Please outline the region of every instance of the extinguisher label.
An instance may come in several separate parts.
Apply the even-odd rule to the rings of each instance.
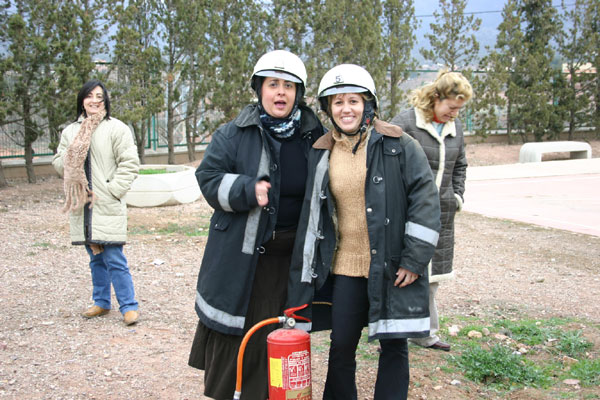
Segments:
[[[311,385],[310,351],[306,350],[301,350],[303,351],[294,352],[288,356],[287,363],[287,367],[284,367],[284,373],[287,372],[286,379],[288,383],[287,388],[292,389],[302,389]]]
[[[270,367],[270,385],[273,387],[296,390],[310,388],[311,384],[310,352],[307,349],[302,351],[294,352],[287,357],[269,359]],[[298,398],[302,399],[305,397],[294,397],[294,399]],[[296,393],[299,394],[304,391],[301,390]]]
[[[283,380],[282,363],[282,359],[270,358],[269,363],[270,361],[270,386],[276,387],[283,388]]]
[[[286,400],[312,400],[312,397],[311,388],[309,387],[301,390],[296,390],[288,391],[284,394],[286,394]]]

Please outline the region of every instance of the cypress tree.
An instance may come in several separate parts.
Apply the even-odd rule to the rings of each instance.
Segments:
[[[265,53],[267,46],[265,39],[264,25],[266,18],[265,11],[252,0],[239,0],[233,1],[217,0],[212,2],[211,16],[209,23],[210,40],[209,49],[212,55],[210,63],[206,66],[206,70],[212,75],[207,90],[209,94],[207,109],[211,111],[210,117],[205,123],[210,132],[223,123],[231,120],[254,98],[253,93],[250,89],[250,79],[254,65],[258,58]]]
[[[588,14],[592,12],[592,0],[577,0],[569,11],[563,0],[561,4],[563,11],[560,17],[565,28],[557,32],[557,40],[558,51],[565,68],[557,74],[556,79],[557,98],[568,125],[568,139],[572,140],[576,128],[590,122],[590,90],[592,82],[591,63],[591,58],[593,42],[593,35],[588,35],[589,27],[585,26]],[[564,77],[563,72],[567,72],[568,76]]]
[[[592,66],[592,70],[590,88],[590,96],[593,100],[591,114],[591,122],[596,131],[596,137],[600,138],[600,2],[594,0],[590,0],[589,6],[589,10],[586,14],[586,20],[585,24],[586,36],[590,36],[591,46],[591,51],[589,56]]]
[[[359,2],[348,0],[323,0],[314,4],[312,10],[312,47],[308,50],[309,57],[308,61],[309,73],[319,82],[326,71],[336,65],[346,63],[358,64],[368,70],[374,80],[377,88],[381,89],[385,86],[386,72],[384,57],[381,19],[383,10],[380,0],[367,0]]]
[[[92,66],[88,50],[97,32],[94,22],[98,16],[99,9],[82,4],[76,5],[84,11],[78,14],[76,10],[70,13],[71,3],[42,0],[20,0],[12,2],[6,2],[7,7],[2,15],[3,29],[0,37],[6,49],[6,55],[1,61],[3,99],[1,108],[2,124],[15,123],[23,127],[11,135],[13,140],[24,148],[26,170],[29,183],[36,183],[32,160],[34,156],[33,143],[45,134],[46,129],[50,128],[53,135],[50,148],[56,149],[59,127],[67,117],[71,119],[75,112],[75,94],[90,72]]]
[[[416,41],[415,31],[418,25],[415,16],[413,0],[386,0],[383,6],[383,24],[384,56],[383,62],[388,72],[387,84],[380,89],[380,98],[388,99],[385,105],[381,107],[380,114],[383,119],[390,119],[401,110],[399,108],[403,95],[398,85],[408,79],[410,70],[416,68],[416,60],[410,55]]]
[[[515,60],[514,55],[524,51],[523,42],[523,35],[520,29],[520,14],[518,8],[518,0],[508,0],[502,11],[502,21],[498,28],[498,33],[495,45],[493,49],[488,48],[488,54],[481,59],[479,66],[481,73],[475,74],[471,80],[475,94],[471,105],[475,113],[474,124],[475,133],[485,137],[490,131],[501,129],[503,125],[499,117],[502,109],[506,109],[506,129],[509,143],[512,142],[512,134],[511,113],[512,107],[511,98],[516,88],[513,83],[514,66]]]
[[[441,62],[451,70],[454,71],[467,68],[478,59],[479,45],[474,33],[479,30],[481,24],[481,20],[472,16],[467,16],[463,13],[468,0],[439,0],[439,8],[442,12],[435,11],[433,14],[435,18],[435,23],[429,24],[432,32],[425,35],[429,41],[431,49],[421,49],[420,51],[423,57],[434,62]]]
[[[557,132],[549,129],[556,127],[555,117],[556,119],[552,84],[553,72],[551,64],[554,56],[554,52],[550,45],[550,40],[557,32],[559,21],[556,20],[556,11],[552,6],[550,0],[529,0],[519,2],[519,10],[521,17],[521,27],[523,34],[524,51],[518,54],[514,54],[516,60],[511,82],[516,86],[516,90],[510,90],[510,100],[514,108],[514,112],[511,111],[511,121],[516,128],[520,130],[524,138],[531,133],[537,142],[548,136],[553,137]]]
[[[155,2],[146,0],[135,0],[115,5],[112,13],[112,17],[117,27],[117,31],[113,38],[115,42],[113,61],[112,65],[116,73],[116,82],[111,84],[111,92],[114,99],[113,114],[131,126],[141,162],[144,163],[145,149],[147,134],[152,116],[162,110],[164,102],[164,88],[161,76],[161,72],[163,65],[159,48],[155,38],[156,24],[155,16],[157,11]]]
[[[205,100],[207,93],[210,74],[206,72],[204,66],[209,64],[211,57],[211,53],[208,49],[208,32],[210,12],[210,1],[194,1],[181,4],[183,8],[180,13],[182,20],[182,42],[184,54],[182,72],[182,78],[185,83],[184,108],[184,118],[186,141],[189,162],[195,160],[195,148],[197,139],[206,134],[203,126],[205,107]]]

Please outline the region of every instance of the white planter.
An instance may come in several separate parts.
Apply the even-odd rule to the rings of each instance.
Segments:
[[[173,205],[188,203],[192,202],[198,199],[201,194],[195,175],[195,169],[189,166],[177,165],[146,164],[140,166],[140,170],[145,169],[165,169],[169,172],[162,174],[139,174],[133,183],[125,198],[126,202],[129,206],[140,207],[151,207]]]

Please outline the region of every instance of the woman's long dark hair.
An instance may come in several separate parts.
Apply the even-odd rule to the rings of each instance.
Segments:
[[[103,100],[106,113],[105,119],[110,119],[110,101],[109,97],[108,92],[104,85],[101,81],[94,79],[88,81],[83,85],[78,94],[77,99],[77,113],[76,120],[83,114],[85,118],[87,115],[83,106],[83,101],[93,89],[97,87],[101,87],[103,91]]]

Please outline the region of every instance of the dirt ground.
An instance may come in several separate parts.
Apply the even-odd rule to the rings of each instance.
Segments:
[[[202,373],[187,366],[187,359],[197,320],[194,309],[196,279],[206,237],[184,234],[207,226],[211,210],[203,200],[185,205],[145,209],[131,208],[129,212],[130,239],[125,249],[133,276],[141,313],[141,322],[128,328],[124,325],[115,299],[110,315],[90,320],[81,318],[79,313],[92,304],[88,257],[83,248],[69,245],[67,217],[60,211],[63,201],[62,180],[47,177],[34,184],[11,182],[8,188],[0,189],[0,310],[0,398],[15,399],[202,399]],[[456,220],[456,279],[439,287],[439,305],[442,316],[487,316],[528,315],[534,317],[577,317],[596,325],[600,323],[597,301],[600,290],[600,238],[463,213]],[[494,394],[439,366],[447,354],[411,347],[411,399],[467,399],[496,398]],[[468,163],[472,166],[517,163],[519,145],[467,145]],[[313,338],[313,397],[320,400],[326,371],[327,334],[315,334]],[[360,399],[371,399],[377,361],[360,362],[357,378]],[[546,398],[534,389],[514,391],[509,397],[513,399]],[[582,398],[590,393],[600,395],[600,390],[571,389],[571,398]],[[594,156],[600,155],[600,140],[592,143]],[[596,354],[600,346],[600,338],[591,336]]]

